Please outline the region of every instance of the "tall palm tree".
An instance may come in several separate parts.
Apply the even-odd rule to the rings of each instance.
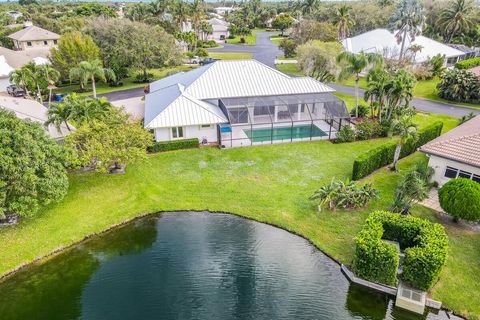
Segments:
[[[473,27],[474,23],[471,14],[474,10],[473,2],[468,0],[454,0],[447,8],[443,10],[438,21],[439,25],[445,30],[446,38],[446,42],[450,42],[455,35],[464,31],[467,31]]]
[[[387,120],[392,119],[396,111],[398,111],[399,106],[403,106],[405,108],[409,107],[409,103],[413,97],[413,90],[416,83],[416,79],[414,75],[404,69],[400,69],[393,77],[387,86],[387,93],[386,97],[388,110],[386,116]]]
[[[92,61],[83,61],[79,63],[78,67],[72,68],[69,74],[71,80],[79,80],[81,84],[86,85],[89,80],[92,82],[93,97],[96,98],[96,78],[102,81],[106,82],[107,80],[111,80],[115,81],[116,78],[114,72],[110,69],[104,68],[100,60],[97,59]]]
[[[397,41],[401,46],[399,56],[399,60],[403,59],[405,51],[405,43],[408,35],[410,38],[410,42],[414,41],[416,36],[421,34],[421,30],[424,24],[425,20],[424,10],[420,0],[402,0],[397,6],[392,15],[390,28],[397,33],[395,35]]]
[[[342,40],[348,37],[349,31],[350,29],[355,23],[350,14],[352,7],[346,5],[342,5],[337,9],[336,14],[336,21],[338,32],[338,36],[339,40]]]
[[[345,51],[337,55],[337,63],[342,63],[342,70],[339,76],[340,79],[345,79],[352,76],[355,76],[355,90],[356,112],[356,117],[358,117],[358,85],[361,73],[371,66],[375,68],[379,66],[383,63],[383,58],[379,54],[373,53],[366,53],[362,52],[357,54]]]
[[[46,64],[37,68],[36,72],[35,73],[35,77],[40,81],[44,79],[46,79],[48,85],[49,91],[48,107],[51,103],[52,92],[52,88],[55,83],[60,77],[60,72],[52,67],[48,64]],[[41,97],[40,87],[38,85],[39,95]]]
[[[199,24],[204,15],[204,0],[194,0],[191,4],[191,9],[190,7],[191,12],[194,29],[197,33],[198,31]]]
[[[423,47],[422,45],[416,44],[412,44],[407,50],[413,53],[413,59],[411,60],[415,61],[417,53],[422,51]]]
[[[183,24],[187,23],[190,17],[190,10],[189,5],[182,0],[177,2],[176,2],[173,9],[173,13],[175,22],[180,29],[181,29]]]
[[[397,171],[396,165],[400,157],[401,149],[408,139],[411,138],[414,140],[418,139],[417,129],[417,125],[412,121],[412,116],[408,115],[403,115],[393,120],[391,125],[390,132],[391,134],[398,135],[398,139],[393,162],[391,168],[392,171]]]
[[[61,103],[59,104],[55,104],[48,108],[47,113],[47,120],[44,125],[47,126],[51,124],[55,125],[55,127],[60,131],[61,124],[65,124],[68,130],[71,131],[71,129],[68,123],[72,116],[72,110],[71,106],[67,103]]]
[[[369,72],[366,78],[367,80],[367,88],[364,94],[364,98],[366,101],[371,100],[371,110],[372,118],[374,115],[374,102],[378,107],[378,113],[379,121],[382,122],[382,115],[385,104],[386,97],[389,84],[391,80],[391,75],[383,70],[379,69],[374,69]]]

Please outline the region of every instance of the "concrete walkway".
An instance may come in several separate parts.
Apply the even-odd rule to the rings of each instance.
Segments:
[[[443,213],[444,212],[440,205],[438,195],[438,189],[434,188],[432,188],[428,194],[428,198],[418,203],[426,207],[434,210],[437,212]]]

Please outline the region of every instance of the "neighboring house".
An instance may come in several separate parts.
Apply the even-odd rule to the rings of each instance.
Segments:
[[[7,11],[6,14],[8,14],[10,16],[16,21],[18,18],[23,17],[23,14],[21,12],[12,10],[13,11]]]
[[[9,38],[13,40],[15,50],[49,49],[57,45],[57,42],[60,37],[60,35],[50,31],[41,28],[36,26],[29,26],[8,36]]]
[[[0,96],[0,108],[2,108],[14,112],[18,119],[29,120],[40,123],[42,127],[47,120],[47,108],[39,102],[33,100],[21,98],[15,98],[7,96]],[[62,140],[67,134],[68,136],[69,131],[65,124],[62,124],[59,131],[54,125],[49,125],[48,127],[44,127],[49,136],[56,140]],[[74,129],[71,125],[70,129]]]
[[[435,172],[432,179],[442,185],[452,178],[462,177],[474,180],[480,183],[480,115],[455,128],[443,135],[422,146],[419,150],[424,153],[429,157],[429,166],[433,168]]]
[[[14,70],[20,68],[24,65],[31,61],[32,61],[39,65],[49,63],[49,60],[47,59],[48,51],[41,49],[33,49],[25,51],[17,51],[11,50],[0,46],[0,57],[1,61],[0,66],[0,92],[5,92],[7,87],[11,84],[9,80],[9,73]]]
[[[212,26],[212,33],[207,35],[206,40],[213,40],[217,42],[221,43],[225,42],[225,39],[228,38],[229,34],[228,27],[229,29],[230,23],[220,19],[216,18],[213,18],[206,21]]]
[[[221,15],[225,15],[223,14],[228,13],[230,12],[238,9],[238,7],[233,7],[233,6],[231,7],[218,7],[214,9],[216,13],[216,14]]]
[[[401,47],[396,38],[395,34],[386,29],[375,29],[356,36],[342,40],[342,44],[346,51],[355,53],[364,52],[373,52],[378,53],[389,59],[398,59]],[[423,36],[416,36],[413,43],[408,36],[405,42],[405,54],[415,63],[421,63],[427,61],[432,57],[438,54],[445,55],[447,66],[451,65],[458,61],[462,60],[466,57],[464,52]],[[414,52],[410,49],[414,45],[422,46],[420,52]]]
[[[145,96],[145,127],[154,130],[155,141],[167,141],[186,138],[197,138],[203,143],[218,144],[222,147],[233,147],[299,141],[304,141],[335,138],[337,132],[342,126],[350,124],[348,111],[343,101],[331,94],[334,90],[322,83],[308,77],[291,77],[265,65],[255,60],[227,60],[212,63],[185,73],[181,72],[154,82],[150,84],[150,93]]]

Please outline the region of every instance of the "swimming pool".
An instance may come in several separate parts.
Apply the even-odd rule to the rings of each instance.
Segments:
[[[303,138],[327,136],[327,134],[315,125],[305,125],[293,126],[293,128],[290,126],[284,127],[264,128],[252,129],[254,130],[247,129],[243,129],[248,138],[255,142],[261,142],[275,140],[286,140]]]

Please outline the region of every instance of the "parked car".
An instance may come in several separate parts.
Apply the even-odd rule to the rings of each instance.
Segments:
[[[210,64],[218,60],[219,59],[215,59],[213,58],[210,57],[206,58],[202,60],[201,60],[199,64],[203,66],[203,65]]]
[[[196,56],[192,57],[189,61],[190,64],[199,64],[200,62],[200,58],[199,56]]]
[[[25,94],[24,90],[21,88],[17,88],[15,85],[11,85],[7,87],[7,93],[15,97],[23,97]]]

